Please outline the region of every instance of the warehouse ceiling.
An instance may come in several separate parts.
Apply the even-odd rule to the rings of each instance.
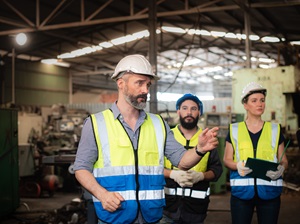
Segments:
[[[300,1],[278,0],[269,1],[263,0],[246,1],[238,0],[163,0],[153,1],[155,6],[151,5],[152,1],[138,0],[0,0],[0,51],[3,61],[9,65],[14,48],[17,60],[26,60],[39,61],[43,59],[57,59],[61,62],[68,63],[73,82],[73,92],[86,91],[113,90],[115,86],[109,78],[118,61],[124,56],[130,54],[142,54],[148,57],[157,51],[157,73],[161,78],[157,84],[157,91],[162,92],[172,92],[177,93],[188,92],[217,97],[231,97],[231,72],[237,69],[246,68],[271,67],[283,65],[299,65],[299,48],[292,43],[300,40]],[[24,46],[17,46],[12,39],[20,32],[26,33],[28,40]],[[154,22],[148,18],[153,8],[156,16]],[[150,38],[151,29],[155,31],[155,38]],[[244,36],[249,33],[251,41],[247,41]],[[72,53],[79,53],[77,57],[70,56]],[[122,37],[126,37],[127,42],[117,42],[123,40]],[[252,60],[246,60],[247,56],[251,56]],[[82,55],[82,50],[89,51]]]

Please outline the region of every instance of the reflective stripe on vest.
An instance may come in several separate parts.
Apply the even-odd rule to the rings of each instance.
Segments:
[[[167,178],[165,189],[166,201],[166,206],[165,210],[172,213],[179,207],[185,207],[186,212],[191,213],[199,213],[201,214],[206,213],[209,199],[210,192],[209,183],[208,181],[201,181],[196,183],[190,188],[183,188],[172,179],[171,178]],[[190,169],[198,172],[207,172],[208,160],[211,152],[207,152],[205,156],[201,158],[200,162]],[[187,140],[180,131],[178,125],[172,129],[175,138],[179,143],[187,148]],[[195,147],[198,143],[198,138],[202,131],[201,127],[194,135],[190,138],[188,147]],[[170,161],[165,157],[165,168],[175,170],[179,168],[173,167]],[[194,148],[191,148],[187,150],[194,150]],[[184,200],[181,199],[184,197]]]
[[[157,222],[162,216],[163,206],[165,205],[163,188],[165,183],[163,173],[164,147],[166,134],[163,120],[157,115],[149,114],[140,128],[138,144],[138,148],[134,150],[132,144],[124,128],[119,120],[114,118],[113,114],[109,109],[91,116],[96,140],[98,148],[98,159],[94,166],[93,173],[98,183],[107,190],[111,192],[117,192],[121,194],[125,200],[122,204],[122,208],[112,213],[105,211],[98,199],[93,197],[97,214],[103,222],[114,223],[132,223],[137,216],[138,212],[138,199],[143,217],[147,222]],[[135,162],[138,161],[138,166]]]
[[[210,195],[210,188],[207,189],[207,191],[194,190],[189,188],[171,188],[165,187],[164,190],[165,194],[168,195],[173,195],[189,197],[194,198],[200,199],[204,199]]]
[[[262,159],[274,162],[277,162],[277,152],[279,139],[280,129],[280,125],[268,122],[265,122],[262,131],[261,135],[258,141],[256,153],[256,158]],[[231,140],[234,151],[234,162],[242,161],[246,161],[248,157],[253,158],[254,156],[254,151],[251,139],[245,123],[246,122],[238,122],[230,125]],[[242,177],[236,171],[230,170],[230,182],[232,195],[242,199],[251,199],[255,193],[254,189],[255,183],[254,178],[249,178],[248,176]],[[257,178],[256,183],[259,197],[266,200],[274,198],[280,195],[282,188],[282,178],[274,181],[268,181],[261,179]]]
[[[233,186],[243,186],[254,185],[254,178],[247,178],[243,179],[231,179],[230,181],[230,185]],[[257,185],[274,186],[282,186],[283,182],[283,180],[281,179],[276,180],[278,181],[268,181],[258,178],[257,181]]]

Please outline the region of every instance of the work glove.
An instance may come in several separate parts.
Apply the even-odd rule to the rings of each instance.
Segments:
[[[177,182],[181,187],[187,187],[191,185],[193,185],[192,181],[191,183],[191,178],[188,174],[187,171],[177,170],[172,170],[170,174],[170,178]]]
[[[272,180],[276,180],[281,177],[285,169],[284,166],[280,165],[278,165],[277,170],[278,171],[274,171],[270,170],[266,172],[266,176],[270,178]]]
[[[237,164],[237,168],[239,175],[244,177],[245,176],[252,172],[252,169],[248,168],[250,167],[245,167],[245,165],[243,161],[239,161]]]
[[[203,180],[204,180],[204,176],[203,172],[197,172],[193,170],[190,170],[186,172],[188,173],[188,174],[191,178],[190,179],[192,183],[192,185],[187,187],[192,187],[193,185],[194,184],[199,182]]]

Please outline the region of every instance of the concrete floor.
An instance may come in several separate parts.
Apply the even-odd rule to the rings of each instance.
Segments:
[[[208,215],[205,221],[205,224],[231,224],[230,203],[230,192],[220,195],[211,195],[211,202],[209,208]],[[290,191],[290,190],[284,192],[281,197],[281,207],[279,217],[278,224],[300,224],[300,192]],[[252,220],[252,224],[258,224],[255,212]]]
[[[21,203],[20,207],[11,216],[6,218],[0,222],[2,224],[36,224],[34,223],[43,224],[70,223],[72,218],[74,219],[74,213],[76,213],[79,221],[76,223],[84,224],[86,217],[86,213],[82,213],[77,209],[86,210],[77,202],[70,202],[74,199],[81,199],[81,192],[75,193],[56,192],[52,198],[47,196],[39,198],[20,198]],[[211,195],[211,202],[209,207],[208,216],[204,224],[231,224],[229,198],[230,200],[230,192],[228,192],[223,194]],[[281,197],[282,201],[281,210],[279,216],[279,224],[300,224],[300,192],[289,190],[285,190]],[[256,224],[257,222],[256,216],[254,215],[252,224]]]

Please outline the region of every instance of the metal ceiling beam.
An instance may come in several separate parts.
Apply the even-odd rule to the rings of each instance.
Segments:
[[[28,22],[26,16],[24,19],[31,25],[26,28],[14,29],[2,31],[1,30],[0,35],[7,35],[14,34],[22,32],[31,32],[60,29],[74,27],[87,26],[101,24],[110,23],[139,20],[148,18],[148,14],[136,14],[128,16],[115,17],[100,19],[85,21],[79,21],[75,22],[63,23],[52,25],[46,25],[46,23],[54,14],[57,10],[63,4],[65,0],[62,0],[60,4],[56,8],[49,16],[40,26],[36,26],[32,27],[33,23],[29,21]],[[231,10],[239,10],[241,6],[235,5],[231,5],[212,7],[205,7],[202,5],[189,9],[177,10],[176,11],[160,12],[157,13],[157,18],[161,17],[176,16],[188,14],[211,12]],[[287,6],[291,6],[300,5],[300,1],[293,1],[289,2],[283,2],[277,3],[279,2],[257,3],[251,4],[252,8],[280,7]],[[10,24],[13,22],[2,17],[1,22]],[[24,24],[19,24],[20,28],[24,26]],[[16,12],[14,13],[21,14]]]

